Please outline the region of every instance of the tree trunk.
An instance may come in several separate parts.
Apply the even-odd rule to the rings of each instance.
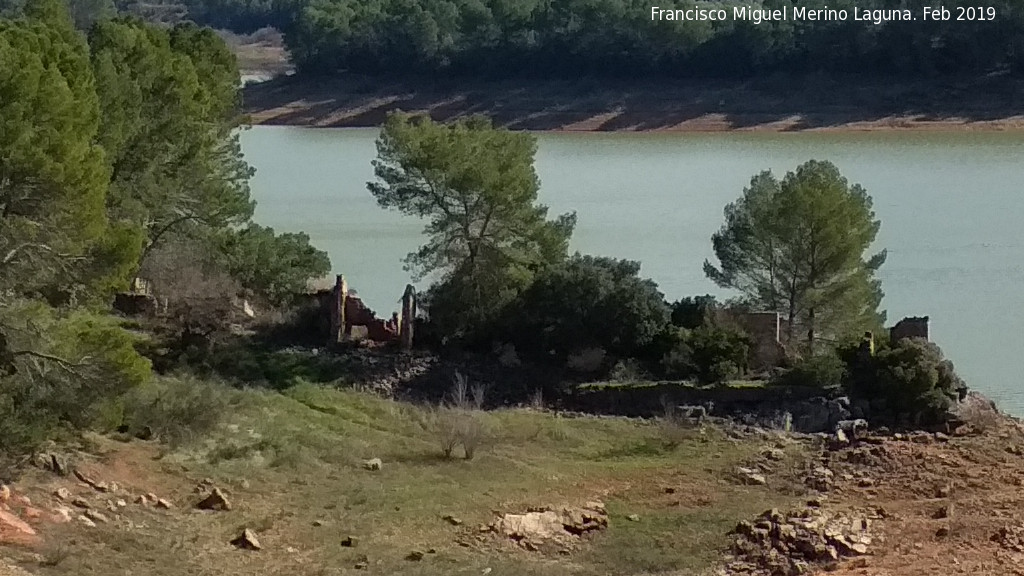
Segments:
[[[808,342],[808,348],[810,355],[814,355],[815,331],[815,311],[813,307],[809,309],[808,318],[808,330],[807,334]]]

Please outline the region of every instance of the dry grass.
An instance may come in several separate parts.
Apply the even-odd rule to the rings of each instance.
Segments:
[[[152,491],[173,500],[176,509],[163,511],[131,505],[120,520],[88,529],[75,522],[47,535],[69,543],[59,562],[31,568],[42,575],[104,576],[125,574],[148,576],[285,574],[346,575],[365,556],[369,574],[480,574],[489,567],[491,576],[599,574],[627,575],[671,571],[694,575],[710,567],[727,541],[725,533],[738,520],[792,501],[763,487],[736,486],[723,481],[733,468],[757,454],[759,442],[736,442],[709,426],[702,441],[683,440],[666,447],[657,423],[605,418],[564,418],[527,409],[472,412],[488,433],[488,450],[478,450],[472,460],[448,460],[439,450],[434,417],[429,409],[360,394],[301,385],[284,394],[251,391],[225,415],[227,422],[206,440],[166,452],[154,443],[104,441],[102,476],[138,493]],[[580,503],[593,499],[602,499],[610,510],[610,529],[566,557],[530,553],[478,533],[477,526],[492,521],[493,511],[521,511],[531,506]],[[205,514],[187,510],[198,498],[193,489],[198,480],[207,477],[226,490],[234,508],[229,512]],[[255,530],[265,549],[256,553],[235,550],[227,544],[244,526]],[[37,486],[42,506],[50,503],[54,478]],[[362,461],[381,457],[382,471],[363,470]],[[416,563],[404,559],[413,550],[435,550]],[[347,535],[358,539],[356,548],[341,545]],[[442,519],[448,514],[465,522],[457,527]],[[473,402],[471,386],[463,399]],[[638,513],[640,523],[625,520]]]

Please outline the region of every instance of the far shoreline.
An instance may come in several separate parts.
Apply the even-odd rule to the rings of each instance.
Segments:
[[[378,128],[391,110],[428,113],[438,121],[480,113],[511,129],[558,133],[620,132],[625,133],[715,133],[733,132],[774,133],[960,132],[1024,132],[1024,84],[1006,78],[987,82],[897,83],[874,79],[776,79],[742,82],[659,82],[613,83],[594,80],[568,81],[493,81],[416,78],[393,79],[344,75],[328,79],[286,76],[244,87],[244,110],[252,125],[334,128]]]

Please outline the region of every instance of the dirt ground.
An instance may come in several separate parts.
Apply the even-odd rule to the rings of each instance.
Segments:
[[[841,504],[883,506],[887,518],[878,524],[886,544],[874,548],[864,568],[839,569],[837,575],[907,576],[929,574],[971,574],[975,576],[1024,574],[1024,548],[992,540],[1004,527],[1024,535],[1024,434],[1020,423],[1008,419],[983,435],[951,438],[948,442],[933,440],[922,442],[888,440],[875,447],[878,453],[866,464],[839,463],[836,468],[871,478],[870,486],[860,487],[860,480],[841,482],[833,497]],[[831,455],[841,461],[852,449]]]
[[[338,440],[325,439],[329,466],[303,464],[301,458],[277,470],[264,470],[258,459],[231,460],[208,466],[172,455],[155,443],[94,438],[91,450],[99,455],[78,465],[79,478],[34,468],[16,485],[3,510],[24,519],[36,533],[28,536],[0,528],[0,576],[110,574],[117,565],[133,576],[196,574],[273,574],[286,567],[316,576],[356,573],[397,574],[577,574],[582,575],[705,574],[706,560],[728,561],[729,527],[754,518],[761,508],[794,509],[808,502],[835,513],[873,514],[868,553],[813,570],[842,576],[997,575],[1024,574],[1024,425],[1010,417],[991,422],[984,430],[950,434],[870,435],[847,446],[821,450],[821,440],[766,431],[729,429],[701,441],[687,435],[669,452],[651,442],[657,426],[613,419],[569,420],[559,424],[548,416],[511,413],[498,417],[515,422],[522,440],[473,463],[448,464],[421,456],[403,463],[385,455],[385,473],[371,473],[340,458]],[[607,501],[610,526],[570,550],[525,547],[478,530],[501,512],[526,512],[529,502],[556,506],[575,499]],[[391,443],[408,414],[394,413],[394,424],[387,423],[387,403],[375,400],[350,415],[351,399],[330,406],[322,397],[317,407],[324,422],[344,419],[384,434]],[[213,484],[222,487],[236,506],[229,512],[199,511],[192,507]],[[235,550],[226,543],[247,526],[256,530],[266,549],[257,553]],[[826,491],[800,490],[809,469],[826,466],[835,482]],[[737,465],[756,467],[768,481],[737,482],[731,477]],[[577,443],[596,436],[628,439],[593,452]],[[285,423],[293,427],[301,416],[318,435],[317,419],[296,412]],[[168,509],[140,499],[149,492],[172,505]],[[80,516],[90,509],[102,517],[91,527]],[[342,540],[353,533],[361,543],[354,549]],[[534,433],[521,432],[527,419],[539,426]],[[63,506],[73,518],[64,523],[56,513]],[[348,438],[359,429],[346,427],[338,438]],[[258,440],[258,430],[237,430]],[[412,435],[400,440],[408,452]],[[267,428],[279,437],[283,429]]]
[[[586,79],[569,81],[489,82],[452,79],[386,79],[351,76],[308,79],[293,75],[250,86],[244,90],[245,109],[255,124],[331,127],[378,127],[391,110],[428,113],[437,121],[478,113],[492,117],[497,123],[515,129],[547,131],[675,131],[679,132],[836,130],[843,131],[912,130],[1024,130],[1024,93],[1015,81],[1000,79],[922,85],[861,79],[781,78],[744,82],[680,81],[619,83]]]

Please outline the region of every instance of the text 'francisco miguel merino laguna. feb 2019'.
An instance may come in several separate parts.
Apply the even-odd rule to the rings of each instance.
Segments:
[[[651,7],[651,21],[711,21],[738,20],[749,21],[755,24],[777,21],[860,21],[875,25],[895,21],[985,21],[996,20],[996,8],[980,6],[968,7],[960,6],[949,8],[938,6],[926,6],[917,11],[906,9],[863,9],[855,7],[850,9],[813,8],[789,5],[773,9],[754,6],[739,6],[730,8],[710,8],[666,9],[655,6]]]

